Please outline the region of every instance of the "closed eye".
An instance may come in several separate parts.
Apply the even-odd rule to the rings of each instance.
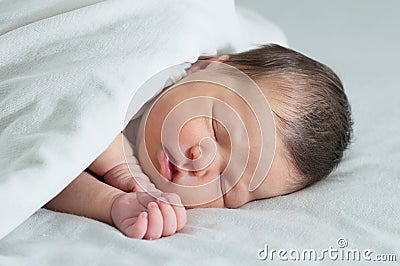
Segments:
[[[214,137],[216,141],[218,140],[217,137],[217,128],[218,124],[217,126],[217,120],[213,117],[215,117],[215,105],[213,105],[212,108],[212,118],[211,116],[212,122],[212,126]]]
[[[218,140],[217,135],[217,122],[213,117],[212,122],[212,126],[215,140],[217,141]]]

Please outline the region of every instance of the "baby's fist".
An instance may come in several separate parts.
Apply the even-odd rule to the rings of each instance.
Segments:
[[[186,223],[186,211],[182,204],[178,195],[173,193],[158,193],[156,198],[145,192],[133,192],[124,194],[115,199],[112,206],[111,215],[113,221],[116,227],[126,235],[133,238],[157,239],[163,236],[168,236],[173,234],[182,228]]]

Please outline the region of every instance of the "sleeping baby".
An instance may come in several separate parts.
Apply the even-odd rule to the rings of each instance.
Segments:
[[[145,105],[141,116],[131,121],[127,127],[94,162],[67,187],[45,206],[50,209],[85,216],[113,225],[128,237],[136,238],[153,239],[171,235],[183,228],[186,222],[186,208],[212,207],[219,208],[237,208],[253,200],[269,198],[294,192],[311,185],[329,175],[341,160],[351,138],[352,126],[350,107],[340,80],[330,68],[291,49],[271,44],[245,52],[200,60],[189,69],[186,77],[166,89]]]

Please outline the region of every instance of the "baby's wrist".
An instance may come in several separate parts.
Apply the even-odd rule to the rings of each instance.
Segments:
[[[110,206],[108,216],[109,218],[107,222],[109,224],[112,226],[116,227],[116,225],[114,221],[113,214],[113,209],[117,200],[118,199],[127,193],[123,192],[124,191],[113,191],[110,196]]]

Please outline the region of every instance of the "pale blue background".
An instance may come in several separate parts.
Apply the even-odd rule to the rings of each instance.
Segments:
[[[326,63],[336,70],[344,80],[351,95],[351,90],[362,89],[367,93],[377,90],[382,92],[391,88],[397,87],[399,70],[400,54],[398,50],[400,46],[400,2],[395,0],[375,1],[365,1],[359,0],[351,1],[341,0],[337,1],[317,0],[309,0],[295,1],[291,0],[273,1],[249,0],[236,0],[237,4],[250,8],[265,16],[283,29],[288,38],[290,46]],[[398,89],[391,89],[399,97]]]
[[[373,112],[377,105],[388,108],[381,115],[391,116],[390,122],[400,123],[400,96],[399,79],[400,69],[399,65],[400,57],[400,2],[395,0],[377,1],[364,1],[360,0],[350,1],[307,0],[297,1],[290,0],[274,1],[248,0],[236,0],[237,4],[252,9],[265,16],[283,29],[287,36],[289,42],[289,46],[329,65],[339,74],[343,81],[352,104],[356,122],[355,127],[356,133],[362,126],[377,132],[376,141],[380,139],[382,132],[375,128],[374,121],[369,120],[368,112]]]

